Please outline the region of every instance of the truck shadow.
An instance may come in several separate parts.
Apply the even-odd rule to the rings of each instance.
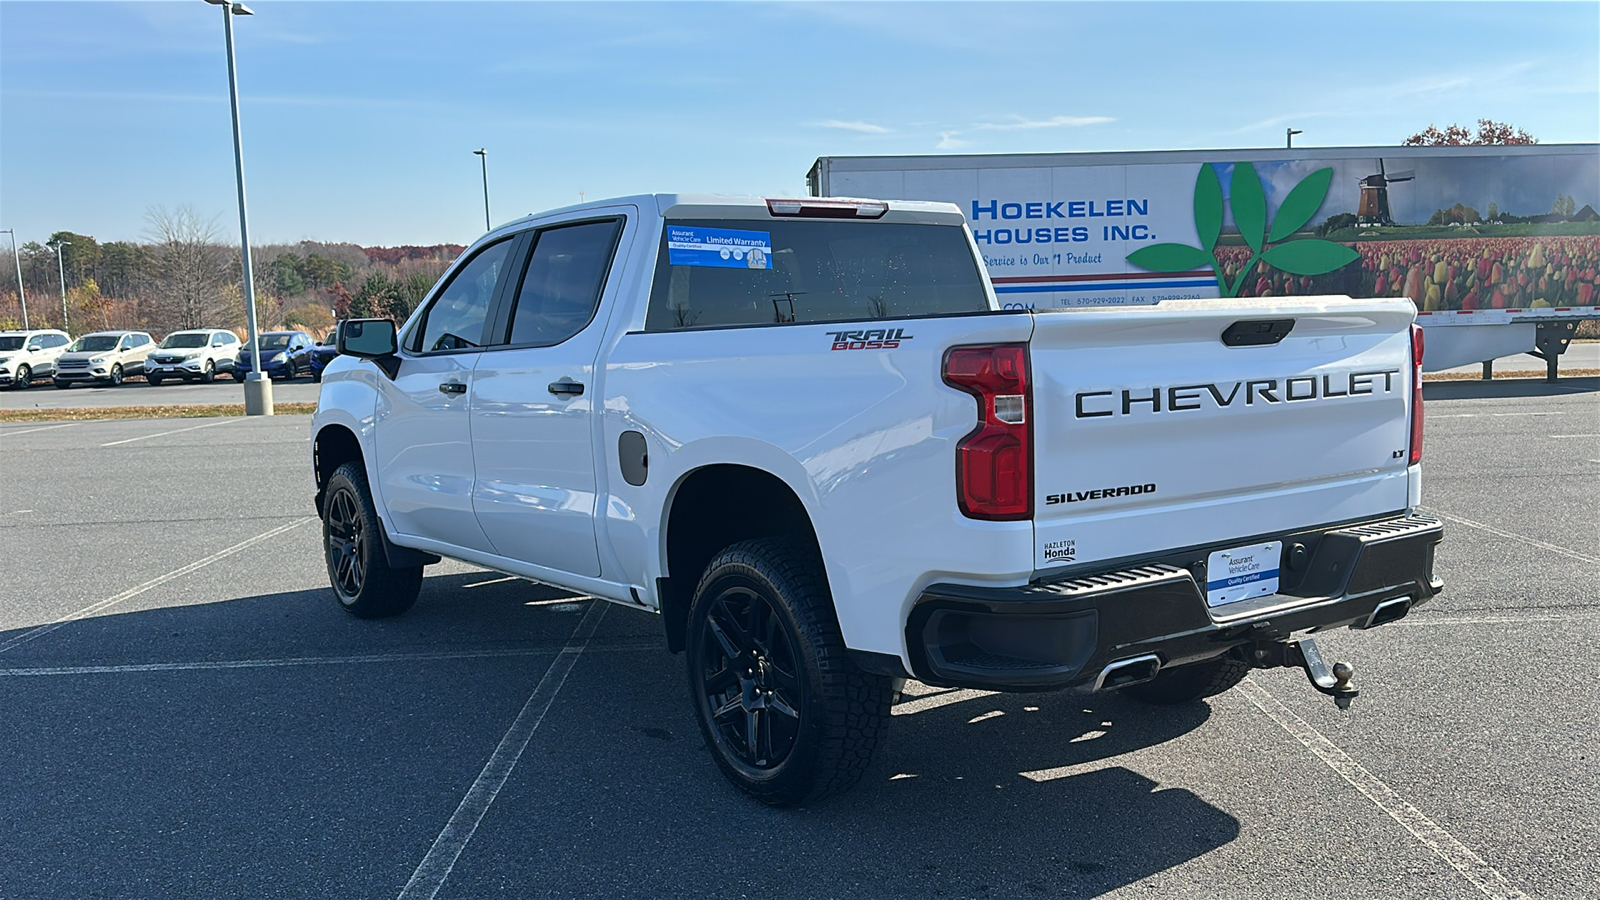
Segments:
[[[418,606],[401,618],[362,622],[341,612],[326,589],[268,593],[98,616],[71,622],[0,653],[0,694],[13,727],[0,760],[14,777],[6,806],[31,823],[0,856],[0,894],[138,892],[192,895],[253,892],[246,870],[263,880],[258,893],[313,896],[391,895],[405,881],[592,601],[517,579],[475,572],[428,577]],[[873,767],[855,791],[794,810],[771,810],[741,795],[720,777],[688,709],[681,657],[664,652],[657,618],[612,607],[607,612],[449,882],[460,894],[655,896],[693,891],[710,896],[1094,896],[1148,878],[1229,843],[1239,835],[1238,819],[1185,788],[1161,784],[1174,755],[1144,752],[1185,736],[1211,717],[1207,704],[1152,710],[1112,695],[931,693],[901,703]],[[754,843],[771,849],[760,866],[729,866],[721,850]],[[30,631],[0,632],[0,646]],[[353,764],[374,752],[379,769]],[[333,857],[308,848],[339,846]]]
[[[1472,399],[1511,399],[1600,392],[1600,377],[1564,377],[1554,383],[1539,379],[1523,378],[1486,381],[1478,380],[1424,381],[1424,401]]]

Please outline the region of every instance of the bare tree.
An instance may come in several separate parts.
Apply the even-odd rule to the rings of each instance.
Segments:
[[[238,280],[231,270],[228,250],[220,244],[216,217],[202,221],[189,205],[170,211],[162,207],[154,207],[145,215],[149,224],[150,253],[154,266],[154,305],[161,321],[179,329],[214,326],[224,321],[228,311],[224,302],[224,285]]]

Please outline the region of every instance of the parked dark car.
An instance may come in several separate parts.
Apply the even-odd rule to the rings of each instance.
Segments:
[[[292,379],[312,372],[310,354],[314,344],[312,338],[304,331],[275,331],[260,334],[260,352],[263,369],[270,379]],[[241,348],[232,374],[236,381],[242,382],[253,369],[254,362],[250,344],[246,342]]]
[[[312,348],[309,355],[311,377],[313,381],[320,383],[325,366],[338,355],[337,345],[337,327],[327,333],[323,339]]]

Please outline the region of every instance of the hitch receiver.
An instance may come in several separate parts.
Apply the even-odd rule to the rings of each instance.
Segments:
[[[1330,667],[1325,661],[1316,642],[1310,636],[1291,641],[1259,645],[1252,654],[1255,666],[1261,668],[1289,667],[1302,668],[1313,688],[1332,697],[1338,708],[1347,710],[1359,691],[1350,684],[1354,669],[1346,663],[1336,662]]]

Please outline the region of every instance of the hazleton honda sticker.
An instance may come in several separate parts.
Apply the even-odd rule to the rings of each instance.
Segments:
[[[667,230],[669,264],[674,265],[759,269],[771,269],[771,239],[770,232],[668,225]]]
[[[863,350],[894,349],[899,347],[901,342],[911,340],[913,336],[903,334],[905,329],[872,329],[864,330],[827,332],[832,341],[831,351],[848,350]]]

